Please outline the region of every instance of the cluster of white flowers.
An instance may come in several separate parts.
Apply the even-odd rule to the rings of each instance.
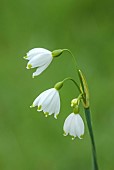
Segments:
[[[57,118],[57,116],[60,112],[60,100],[59,89],[63,86],[63,82],[61,83],[62,82],[55,84],[54,88],[49,89],[41,93],[34,101],[31,107],[36,107],[37,105],[38,109],[37,110],[38,112],[43,111],[46,117],[49,115],[50,115],[54,114],[54,118],[58,119]],[[42,48],[35,48],[31,50],[30,50],[24,58],[27,60],[28,60],[27,67],[25,68],[29,69],[33,68],[37,68],[35,72],[33,73],[33,77],[36,76],[40,75],[49,65],[52,61],[54,56],[55,57],[58,56],[64,51],[62,50],[56,50],[52,52],[46,49]],[[73,113],[70,114],[66,119],[63,126],[64,134],[65,136],[69,134],[70,135],[74,138],[77,137],[81,139],[81,138],[84,133],[84,123],[80,115],[79,114],[79,109],[75,109],[79,106],[80,100],[81,99],[73,99],[74,102],[71,103],[71,107],[73,107]]]

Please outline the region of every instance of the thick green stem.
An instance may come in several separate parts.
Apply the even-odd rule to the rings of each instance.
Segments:
[[[93,133],[91,120],[90,109],[89,108],[85,108],[85,114],[88,127],[91,141],[92,147],[93,163],[93,170],[98,170],[99,169],[98,166],[96,152],[95,142]]]

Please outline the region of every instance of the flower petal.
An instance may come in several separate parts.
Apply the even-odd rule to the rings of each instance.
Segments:
[[[60,98],[58,90],[55,97],[55,101],[54,114],[55,119],[57,115],[58,115],[60,111]]]
[[[39,54],[46,53],[52,53],[48,50],[43,48],[35,48],[31,50],[27,53],[27,58],[24,59],[30,60],[35,56]]]
[[[34,72],[32,76],[34,79],[34,77],[39,75],[48,67],[51,62],[49,63],[44,65],[37,68],[35,72]]]
[[[53,90],[49,89],[43,92],[34,100],[33,104],[34,108],[36,106],[40,106],[42,102],[40,102],[42,99],[46,97],[46,95],[47,95]]]
[[[51,54],[47,53],[48,54],[44,53],[34,56],[28,63],[27,66],[27,70],[28,69],[30,68],[28,66],[31,65],[31,68],[39,67],[49,63],[53,60],[51,59],[53,59]]]
[[[44,112],[44,108],[48,105],[49,105],[50,101],[50,99],[51,101],[54,94],[53,93],[53,88],[52,88],[48,90],[47,90],[41,94],[41,97],[39,102],[38,105],[42,105],[43,110]],[[45,112],[47,112],[46,110]]]
[[[66,119],[64,123],[63,129],[66,134],[67,136],[70,130],[71,122],[71,121],[73,117],[73,113],[71,113]]]
[[[47,98],[48,99],[44,101],[43,106],[43,111],[45,112],[49,112],[49,114],[50,116],[53,112],[54,114],[54,107],[53,109],[54,103],[54,99],[56,90],[55,92],[54,90],[52,94],[51,92],[51,95]]]
[[[38,104],[41,98],[41,95],[39,95],[34,101],[32,105],[33,107],[38,106]]]
[[[71,136],[76,137],[77,135],[76,131],[77,125],[75,121],[75,115],[73,115],[72,118],[70,126],[69,133]]]
[[[84,124],[82,119],[80,115],[79,114],[75,115],[78,117],[75,117],[75,122],[76,128],[75,126],[77,136],[80,138],[81,138],[80,135],[81,137],[84,133]]]

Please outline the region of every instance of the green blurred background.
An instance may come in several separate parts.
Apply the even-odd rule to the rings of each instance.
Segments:
[[[22,58],[29,50],[35,47],[43,47],[52,50],[60,48],[69,48],[73,53],[86,76],[90,90],[92,118],[96,142],[98,159],[100,170],[114,170],[114,146],[113,148],[114,140],[114,98],[113,100],[114,92],[114,81],[113,77],[114,69],[114,1],[112,0],[105,1],[85,0],[59,0],[55,1],[49,0],[0,0],[0,79],[0,163],[0,170],[70,170],[74,169],[81,170],[91,170],[91,149],[87,126],[86,125],[84,139],[72,141],[70,137],[63,137],[63,123],[68,114],[72,112],[70,105],[70,101],[79,94],[73,83],[67,82],[60,92],[61,98],[61,112],[57,121],[52,116],[45,118],[43,114],[36,111],[36,108],[32,109],[29,108],[35,98],[43,91],[52,87],[57,82],[69,76],[71,76],[78,80],[77,74],[74,71],[73,61],[70,55],[65,52],[61,57],[57,58],[43,74],[33,79],[31,77],[34,70],[26,70],[26,66],[27,62]],[[85,120],[83,109],[81,109],[81,114],[84,120]]]

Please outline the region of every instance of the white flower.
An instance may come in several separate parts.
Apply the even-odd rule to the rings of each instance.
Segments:
[[[73,136],[73,140],[76,136],[77,137],[81,139],[81,137],[84,133],[84,123],[80,115],[79,114],[71,113],[66,119],[64,123],[63,129],[65,133],[65,136],[69,134],[69,135]]]
[[[60,98],[58,90],[54,89],[56,88],[52,88],[50,89],[49,89],[41,93],[34,101],[31,107],[33,107],[38,106],[38,110],[36,111],[43,111],[46,116],[54,114],[54,116],[57,120],[57,115],[59,114],[60,110]]]
[[[42,48],[35,48],[31,50],[27,53],[27,56],[23,57],[27,60],[29,60],[29,61],[26,68],[28,69],[33,68],[37,68],[35,72],[33,73],[33,77],[41,74],[49,65],[52,61],[53,58],[52,53],[52,52],[46,49]]]

